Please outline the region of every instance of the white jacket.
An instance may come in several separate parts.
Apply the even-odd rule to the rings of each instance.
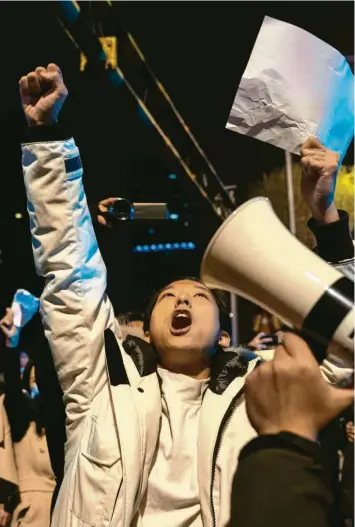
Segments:
[[[114,336],[115,319],[111,304],[106,295],[106,269],[97,244],[83,188],[81,163],[74,139],[63,141],[23,144],[23,163],[36,269],[47,280],[41,300],[41,309],[46,335],[50,343],[58,376],[63,390],[67,417],[67,436],[65,474],[55,509],[52,523],[53,527],[129,527],[145,494],[148,476],[157,444],[161,411],[161,394],[156,372],[151,368],[139,373],[134,361]],[[202,514],[204,527],[226,526],[230,516],[230,495],[239,453],[243,446],[256,435],[247,418],[243,396],[245,377],[259,361],[240,364],[240,359],[223,354],[217,367],[217,379],[206,392],[201,409],[198,445],[198,473]]]

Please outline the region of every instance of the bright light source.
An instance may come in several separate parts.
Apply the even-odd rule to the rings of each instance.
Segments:
[[[22,219],[22,214],[20,213],[16,213],[15,216],[16,219]]]
[[[178,179],[176,178],[178,177],[174,174],[169,174],[168,178],[172,180]]]
[[[169,215],[169,219],[172,220],[178,220],[179,218],[179,214],[173,213]]]

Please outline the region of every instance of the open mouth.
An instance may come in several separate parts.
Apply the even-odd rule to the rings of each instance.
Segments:
[[[173,313],[171,324],[171,333],[174,335],[181,335],[185,334],[189,331],[191,327],[192,321],[191,313],[187,310],[178,310]]]

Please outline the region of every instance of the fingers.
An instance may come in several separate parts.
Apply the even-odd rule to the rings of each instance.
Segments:
[[[108,223],[107,222],[104,216],[98,215],[97,218],[98,223],[105,227],[110,227],[112,226]]]
[[[27,76],[22,76],[19,82],[20,90],[20,92],[23,97],[29,97],[30,95],[30,93],[28,83]]]
[[[278,369],[280,365],[281,366],[285,364],[285,362],[288,363],[288,368],[292,368],[292,358],[288,353],[284,345],[278,345],[275,350],[274,357],[272,363],[273,361],[274,374],[275,372],[275,368]]]
[[[285,359],[285,354],[291,359],[303,368],[306,368],[315,372],[317,371],[320,376],[319,368],[316,360],[311,350],[307,344],[302,338],[295,334],[287,332],[284,336],[283,346],[282,344],[276,348],[274,361],[279,357],[281,359]]]
[[[115,198],[111,197],[112,198],[103,199],[105,200],[100,201],[98,207],[101,212],[107,212],[109,207],[111,207],[118,199],[119,198]]]
[[[51,63],[45,68],[40,66],[26,76],[20,79],[20,90],[22,95],[25,95],[35,97],[40,95],[43,88],[43,83],[52,83],[57,86],[63,86],[63,92],[64,90],[64,86],[62,73],[60,69],[56,64]]]
[[[272,391],[275,387],[275,380],[272,361],[268,362],[265,362],[253,370],[251,374],[247,376],[245,384],[245,393],[246,399],[248,416],[250,413],[251,408],[255,403],[257,407],[258,406],[261,393],[260,392],[261,389],[263,392],[262,400],[263,400],[267,391]]]
[[[37,96],[40,94],[41,90],[39,79],[35,72],[32,72],[27,75],[27,79],[29,90],[30,91],[32,95]]]
[[[316,148],[322,150],[326,150],[324,146],[322,144],[316,137],[312,136],[309,136],[303,144],[301,148],[301,153],[303,156],[302,151],[305,149],[312,149]]]
[[[326,164],[326,159],[327,158],[316,155],[312,155],[304,157],[301,160],[301,165],[304,170],[309,174],[314,175],[314,172],[310,169],[317,169],[324,168]]]
[[[62,73],[60,69],[57,65],[53,64],[49,64],[46,68],[40,67],[36,69],[36,73],[38,69],[38,76],[39,80],[43,83],[53,83],[56,87],[64,86]]]
[[[62,79],[63,77],[62,73],[60,69],[56,64],[52,63],[49,63],[47,67],[47,72],[51,74],[58,75],[59,75]]]
[[[46,73],[46,68],[42,67],[37,67],[35,70],[35,72],[37,76],[41,76],[42,74]]]
[[[317,156],[321,158],[325,158],[326,152],[325,150],[315,149],[303,149],[302,152],[303,157],[312,156]]]

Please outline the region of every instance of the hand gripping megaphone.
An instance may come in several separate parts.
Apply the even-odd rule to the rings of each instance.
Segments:
[[[225,290],[235,293],[259,305],[277,316],[292,328],[301,330],[330,349],[337,349],[337,362],[353,368],[354,310],[354,282],[332,267],[306,247],[293,236],[276,216],[268,199],[259,197],[248,201],[233,212],[222,225],[211,240],[204,254],[201,267],[201,278],[206,287]]]

